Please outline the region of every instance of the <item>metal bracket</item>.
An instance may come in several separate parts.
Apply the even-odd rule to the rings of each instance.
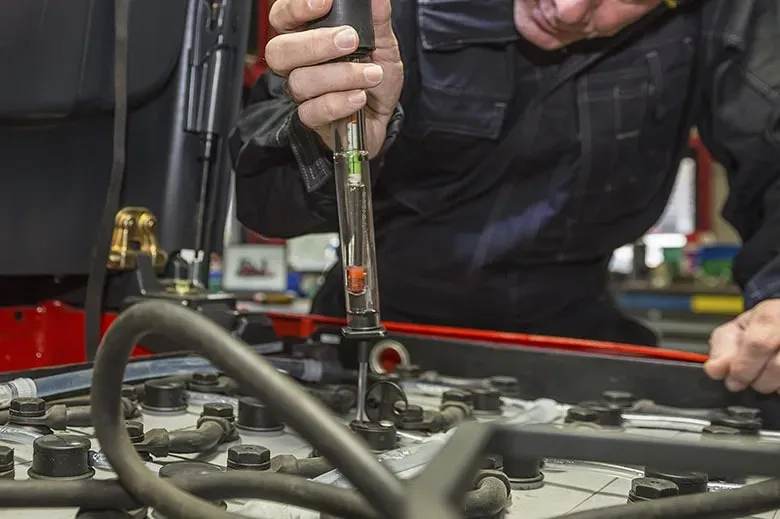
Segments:
[[[167,254],[159,248],[156,236],[156,218],[148,209],[141,207],[125,207],[116,214],[109,258],[107,264],[108,270],[117,270],[130,271],[138,269],[138,254],[143,253],[149,256],[156,271],[164,269],[167,259]]]

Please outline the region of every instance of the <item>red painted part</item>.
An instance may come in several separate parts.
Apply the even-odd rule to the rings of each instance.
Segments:
[[[380,363],[383,369],[390,373],[395,372],[396,368],[402,361],[400,354],[396,351],[389,348],[384,350],[379,357]]]
[[[388,331],[404,334],[478,342],[485,342],[499,345],[531,347],[600,354],[630,356],[697,363],[702,363],[708,359],[706,355],[672,350],[575,339],[551,337],[514,333],[498,332],[403,323],[383,323]],[[329,325],[340,326],[344,324],[343,320],[323,316],[297,315],[278,313],[266,313],[273,321],[277,334],[284,337],[308,337],[318,326]]]
[[[86,361],[84,333],[84,316],[82,311],[71,308],[57,301],[52,301],[40,305],[27,307],[12,307],[0,309],[0,372],[14,371],[81,363]],[[102,333],[106,330],[116,317],[115,315],[104,315],[102,323]],[[133,354],[134,357],[151,354],[138,347]]]
[[[245,63],[243,83],[245,87],[250,88],[255,84],[262,73],[264,69],[262,61],[258,58],[254,58],[252,62]]]
[[[285,245],[286,241],[287,240],[275,238],[268,238],[260,235],[256,233],[249,231],[248,236],[247,243],[252,244],[275,245]]]
[[[258,5],[256,22],[257,26],[257,48],[260,55],[255,57],[252,61],[245,64],[244,75],[244,87],[252,87],[266,68],[262,54],[268,41],[275,34],[268,21],[268,13],[273,0],[256,0]]]
[[[257,25],[258,29],[257,34],[258,39],[257,46],[258,50],[264,50],[267,43],[276,34],[274,30],[270,25],[269,16],[271,6],[275,0],[257,0],[258,4],[257,15]]]
[[[56,301],[52,301],[33,307],[13,307],[0,309],[0,372],[31,369],[80,363],[85,361],[84,340],[84,319],[83,312]],[[707,356],[676,351],[617,344],[509,333],[398,323],[385,323],[388,330],[397,333],[479,342],[485,342],[507,346],[521,346],[600,354],[631,356],[698,363],[704,362]],[[270,313],[278,335],[286,337],[305,337],[311,334],[316,327],[324,325],[343,325],[343,321],[329,317]],[[108,314],[102,319],[104,332],[117,316]],[[399,360],[389,355],[381,360],[391,369]],[[132,356],[145,356],[151,353],[138,347]]]

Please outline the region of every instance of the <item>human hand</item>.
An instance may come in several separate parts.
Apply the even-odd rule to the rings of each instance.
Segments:
[[[326,15],[330,10],[333,0],[278,0],[273,3],[269,16],[270,23],[279,34],[268,42],[265,51],[265,58],[270,70],[287,79],[288,92],[298,105],[298,115],[303,124],[317,132],[327,146],[333,149],[332,123],[350,116],[360,109],[365,107],[367,147],[370,157],[375,157],[384,142],[388,123],[399,99],[403,81],[403,66],[397,41],[392,29],[390,0],[372,0],[372,7],[376,48],[369,63],[331,62],[354,52],[358,46],[358,35],[352,27],[342,27],[307,29],[307,24]]]
[[[729,391],[740,391],[750,387],[760,393],[768,394],[780,391],[780,299],[765,301],[726,324],[721,326],[714,331],[710,339],[710,358],[704,365],[704,369],[708,376],[716,380],[724,380]]]

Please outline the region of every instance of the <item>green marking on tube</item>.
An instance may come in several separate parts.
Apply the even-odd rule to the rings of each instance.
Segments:
[[[361,155],[359,151],[354,150],[348,152],[348,167],[350,176],[360,176],[362,173],[361,160]]]

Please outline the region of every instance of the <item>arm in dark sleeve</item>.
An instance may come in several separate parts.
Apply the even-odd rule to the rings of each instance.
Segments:
[[[229,141],[234,170],[237,217],[244,226],[264,236],[279,238],[290,238],[310,233],[333,232],[337,230],[337,213],[331,154],[323,144],[316,133],[303,126],[298,118],[296,106],[284,91],[282,78],[267,71],[261,77],[253,89],[249,104],[242,113]],[[395,139],[402,121],[402,113],[399,106],[390,122],[386,141],[378,157],[371,162],[372,176],[381,168],[381,157]]]
[[[780,26],[777,22],[780,11],[780,2],[776,0],[762,0],[758,2],[720,2],[733,8],[734,13],[724,7],[721,12],[726,28],[722,38],[714,37],[709,40],[707,71],[704,76],[704,109],[699,128],[703,140],[714,156],[727,170],[729,184],[729,195],[723,210],[724,217],[742,236],[743,246],[734,263],[734,279],[743,288],[747,310],[765,299],[780,298],[780,53]]]

